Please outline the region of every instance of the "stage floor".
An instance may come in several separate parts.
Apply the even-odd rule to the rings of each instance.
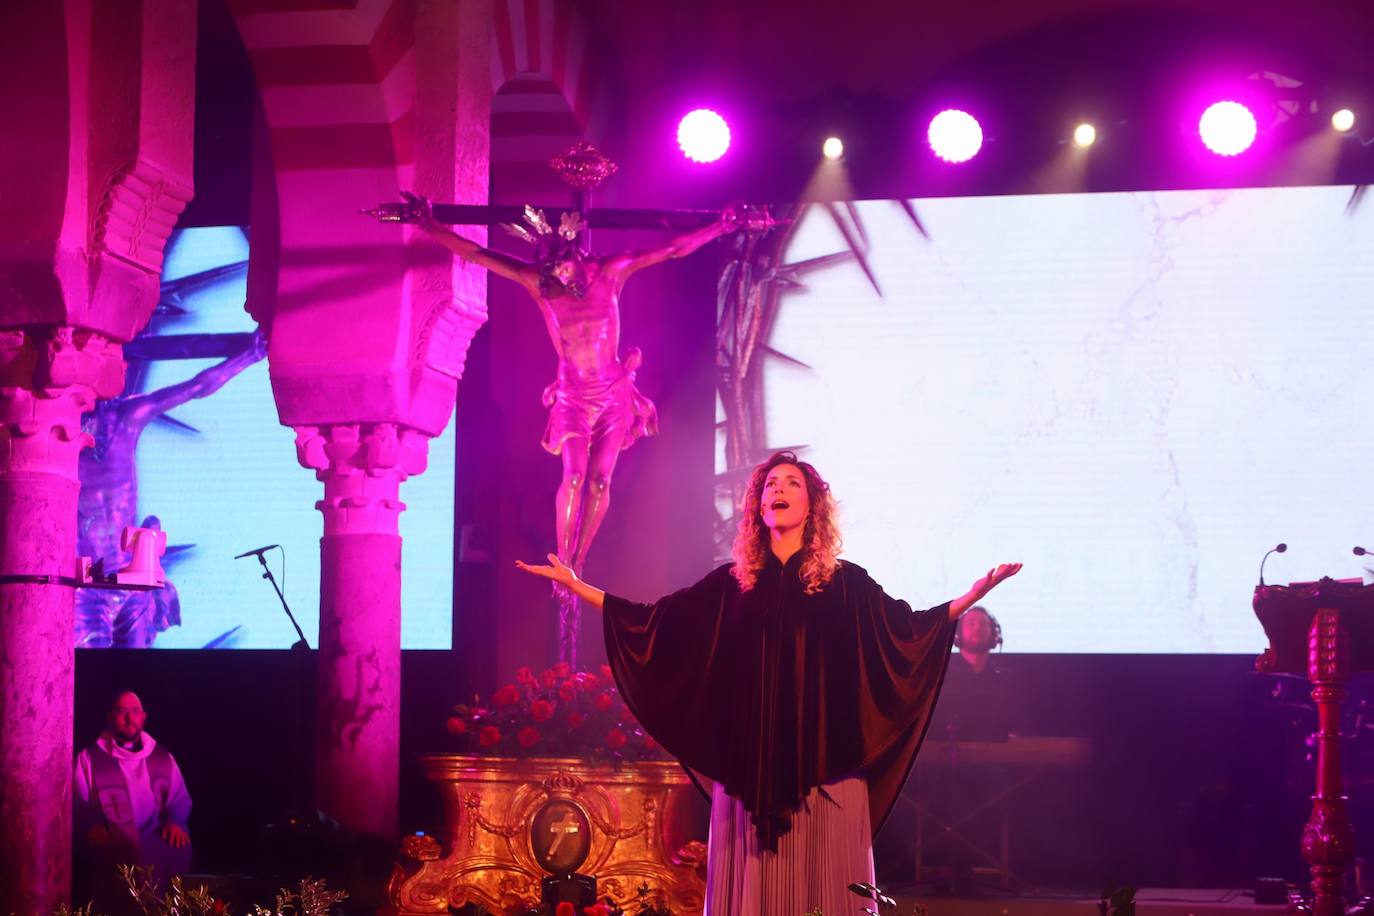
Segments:
[[[1085,891],[1080,894],[1069,892],[1044,892],[1038,896],[984,896],[975,898],[919,896],[909,892],[895,894],[899,914],[909,914],[916,903],[925,906],[929,916],[1055,916],[1059,914],[1089,914],[1097,912],[1098,893]],[[1146,888],[1137,892],[1136,899],[1138,916],[1236,916],[1243,913],[1274,914],[1286,912],[1286,905],[1256,905],[1252,889],[1206,889]]]

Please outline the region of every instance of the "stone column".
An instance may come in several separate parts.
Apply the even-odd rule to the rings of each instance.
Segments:
[[[191,194],[197,6],[180,0],[143,0],[133,3],[63,0],[39,3],[0,3],[0,88],[8,142],[0,143],[0,573],[11,577],[70,576],[77,548],[78,455],[90,440],[81,431],[81,414],[99,398],[115,397],[124,385],[121,346],[145,325],[156,303],[164,244]],[[73,592],[69,585],[10,580],[0,585],[0,913],[51,914],[69,898],[73,740]]]
[[[76,538],[79,452],[93,441],[81,428],[81,416],[98,396],[109,396],[123,385],[123,360],[119,345],[96,333],[61,326],[0,330],[0,862],[7,877],[0,885],[0,913],[47,914],[68,897],[70,884],[74,589],[56,579],[72,577]],[[18,582],[8,577],[53,577],[51,583]]]
[[[391,423],[296,427],[298,459],[324,483],[325,496],[315,505],[323,514],[315,765],[315,805],[352,829],[388,836],[395,832],[398,801],[400,713],[401,541],[397,523],[405,505],[399,498],[400,482],[425,470],[429,435]]]
[[[398,188],[412,188],[437,200],[482,203],[486,196],[491,85],[491,0],[423,1],[381,17],[370,8],[278,11],[256,3],[229,3],[251,57],[273,65],[258,73],[266,147],[255,161],[254,235],[249,276],[249,311],[271,327],[269,358],[279,420],[297,432],[298,457],[325,485],[321,570],[315,778],[316,806],[350,829],[393,836],[397,828],[401,561],[399,483],[424,469],[429,438],[440,434],[452,416],[468,346],[486,318],[484,270],[462,265],[431,242],[412,243],[417,230],[358,218],[357,209],[395,198]],[[349,93],[339,93],[337,74],[320,72],[316,51],[323,35],[332,48],[353,44]],[[470,236],[485,242],[485,228],[471,227]]]

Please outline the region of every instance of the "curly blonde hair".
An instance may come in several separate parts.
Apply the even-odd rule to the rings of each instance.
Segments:
[[[809,504],[809,512],[803,532],[803,549],[805,553],[800,572],[807,594],[817,593],[827,585],[838,568],[842,542],[837,523],[837,505],[828,485],[811,464],[799,461],[793,451],[779,451],[754,469],[748,482],[738,529],[732,550],[734,562],[731,571],[742,591],[748,591],[756,585],[769,551],[769,530],[762,521],[761,498],[765,481],[771,469],[784,464],[798,467],[805,480]]]

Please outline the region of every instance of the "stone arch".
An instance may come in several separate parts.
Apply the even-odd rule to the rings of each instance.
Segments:
[[[604,65],[590,50],[587,26],[571,0],[497,0],[493,8],[492,94],[492,191],[496,202],[510,203],[519,198],[566,199],[567,189],[548,169],[548,160],[579,140],[598,137],[606,111]]]
[[[400,0],[225,0],[248,53],[260,100],[255,144],[248,310],[269,328],[269,365],[279,420],[297,431],[297,458],[324,483],[319,642],[315,803],[350,828],[389,836],[396,828],[398,793],[401,555],[399,531],[400,483],[426,467],[427,442],[449,423],[470,340],[486,319],[486,273],[454,260],[431,244],[409,244],[418,230],[362,217],[358,210],[397,199],[399,189],[414,189],[437,200],[485,201],[489,181],[491,0],[433,3]],[[466,233],[485,242],[484,226]]]
[[[470,338],[485,320],[485,276],[417,253],[397,227],[360,218],[357,210],[397,197],[397,188],[414,188],[436,199],[481,202],[486,196],[488,163],[490,7],[487,3],[418,4],[410,0],[372,0],[323,4],[313,0],[227,0],[257,83],[264,142],[255,156],[254,203],[255,242],[249,276],[250,312],[273,327],[270,357],[277,408],[284,425],[370,421],[403,423],[433,436],[447,423]]]
[[[597,136],[604,125],[606,88],[604,64],[591,52],[587,24],[571,0],[495,0],[493,11],[492,91],[494,96],[510,83],[542,80],[552,85],[561,94],[584,136]]]

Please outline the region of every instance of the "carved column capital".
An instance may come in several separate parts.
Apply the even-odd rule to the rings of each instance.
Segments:
[[[391,422],[296,427],[297,458],[303,466],[315,470],[317,479],[325,484],[325,497],[315,505],[324,515],[324,534],[397,534],[399,513],[406,508],[399,498],[399,484],[409,477],[421,473],[426,469],[429,435]]]
[[[92,436],[82,430],[81,415],[93,407],[96,398],[117,395],[123,386],[125,366],[120,345],[98,333],[68,326],[41,326],[0,330],[0,473],[54,474],[76,483],[79,451],[93,444]]]

